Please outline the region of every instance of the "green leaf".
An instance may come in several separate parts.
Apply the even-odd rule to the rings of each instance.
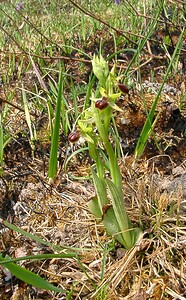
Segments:
[[[88,203],[88,207],[91,213],[93,214],[96,219],[100,220],[102,219],[102,215],[99,205],[98,201],[98,197],[96,196],[94,197],[92,197],[90,201]]]
[[[96,191],[98,202],[101,213],[101,214],[103,213],[102,209],[103,205],[105,205],[109,204],[109,201],[107,197],[106,189],[106,185],[104,180],[98,177],[93,168],[91,168],[92,173],[93,177],[94,184]]]
[[[11,273],[21,280],[27,283],[40,289],[47,290],[49,290],[62,293],[66,293],[67,291],[64,290],[56,287],[51,284],[47,281],[42,278],[38,275],[20,266],[19,266],[12,262],[8,262],[3,265],[11,272]],[[0,256],[0,262],[8,258],[3,258],[1,254]]]
[[[115,239],[117,239],[121,245],[125,245],[125,242],[121,233],[121,231],[118,223],[114,212],[113,207],[110,207],[104,215],[103,218],[103,223],[105,227],[108,234],[115,237]]]
[[[49,179],[51,179],[53,180],[56,174],[57,170],[57,161],[58,143],[59,138],[60,120],[61,107],[62,97],[62,93],[63,81],[62,70],[60,74],[59,84],[58,95],[56,107],[56,111],[54,125],[52,137],[51,151],[50,153],[49,172]]]
[[[97,195],[88,202],[88,207],[90,211],[94,216],[97,220],[97,221],[101,221],[102,219],[105,228],[108,234],[112,236],[119,241],[119,243],[123,245],[124,243],[123,237],[121,233],[120,232],[120,228],[116,219],[113,208],[111,207],[109,207],[107,211],[102,215],[101,211],[99,207]]]
[[[126,249],[130,249],[133,245],[134,246],[135,241],[134,234],[134,230],[132,227],[132,225],[129,219],[124,206],[123,193],[119,191],[115,184],[110,180],[108,179],[106,179],[106,181],[110,194],[112,202],[114,213],[117,221],[119,225],[119,231],[122,234],[124,243],[122,244],[124,245]]]

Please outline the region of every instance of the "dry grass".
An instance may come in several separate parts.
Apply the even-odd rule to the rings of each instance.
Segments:
[[[68,181],[62,184],[60,179],[52,189],[37,170],[42,161],[34,160],[29,168],[32,172],[28,178],[29,182],[22,189],[18,197],[19,201],[13,206],[14,215],[13,220],[14,224],[55,244],[70,246],[81,249],[79,251],[83,268],[73,259],[45,261],[41,262],[23,263],[24,266],[47,278],[52,282],[63,286],[63,288],[70,289],[74,285],[73,299],[184,299],[186,284],[186,261],[185,257],[186,233],[185,223],[186,215],[180,212],[179,207],[183,198],[183,192],[180,188],[170,193],[161,188],[166,177],[156,171],[152,161],[143,161],[134,167],[128,165],[128,177],[125,176],[124,187],[128,202],[127,209],[132,221],[144,225],[144,232],[137,244],[132,250],[126,251],[116,244],[114,245],[111,238],[107,236],[101,224],[97,224],[87,210],[86,202],[94,190],[90,183],[72,182]],[[24,255],[46,253],[52,250],[29,240],[12,231],[8,230],[2,232],[1,247],[2,251],[7,250],[7,245],[11,245],[11,255],[17,257]],[[59,297],[49,292],[38,291],[34,290],[35,299],[59,299]],[[22,291],[26,298],[32,289],[25,285]],[[7,284],[5,296],[10,294],[11,284]],[[15,293],[20,286],[20,282],[14,284]],[[9,220],[13,217],[9,214]],[[1,290],[1,298],[4,295]],[[4,277],[2,270],[1,276]]]

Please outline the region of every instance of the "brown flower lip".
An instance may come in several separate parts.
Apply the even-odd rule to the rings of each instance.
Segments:
[[[77,131],[73,132],[71,132],[68,136],[68,140],[72,143],[74,143],[78,141],[80,137],[80,133]]]
[[[116,84],[118,85],[118,87],[122,93],[128,94],[129,93],[129,89],[128,88],[125,84],[121,83]]]
[[[101,100],[97,100],[95,104],[95,107],[101,110],[107,107],[108,105],[108,99],[106,98],[102,98]]]

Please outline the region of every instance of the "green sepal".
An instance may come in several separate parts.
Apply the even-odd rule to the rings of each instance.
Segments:
[[[122,112],[124,111],[113,102],[109,102],[109,106],[113,108],[112,109],[116,110],[120,112]]]

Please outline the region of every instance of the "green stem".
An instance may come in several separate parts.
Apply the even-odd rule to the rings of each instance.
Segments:
[[[120,171],[115,153],[111,144],[108,137],[108,128],[104,128],[106,127],[103,125],[101,120],[99,111],[96,108],[95,113],[95,115],[96,125],[100,136],[105,148],[109,158],[110,169],[112,180],[119,190],[122,190],[122,180]]]
[[[104,179],[104,170],[103,165],[100,158],[98,151],[95,144],[93,144],[89,142],[88,144],[89,152],[91,156],[96,163],[98,176],[100,179]]]

